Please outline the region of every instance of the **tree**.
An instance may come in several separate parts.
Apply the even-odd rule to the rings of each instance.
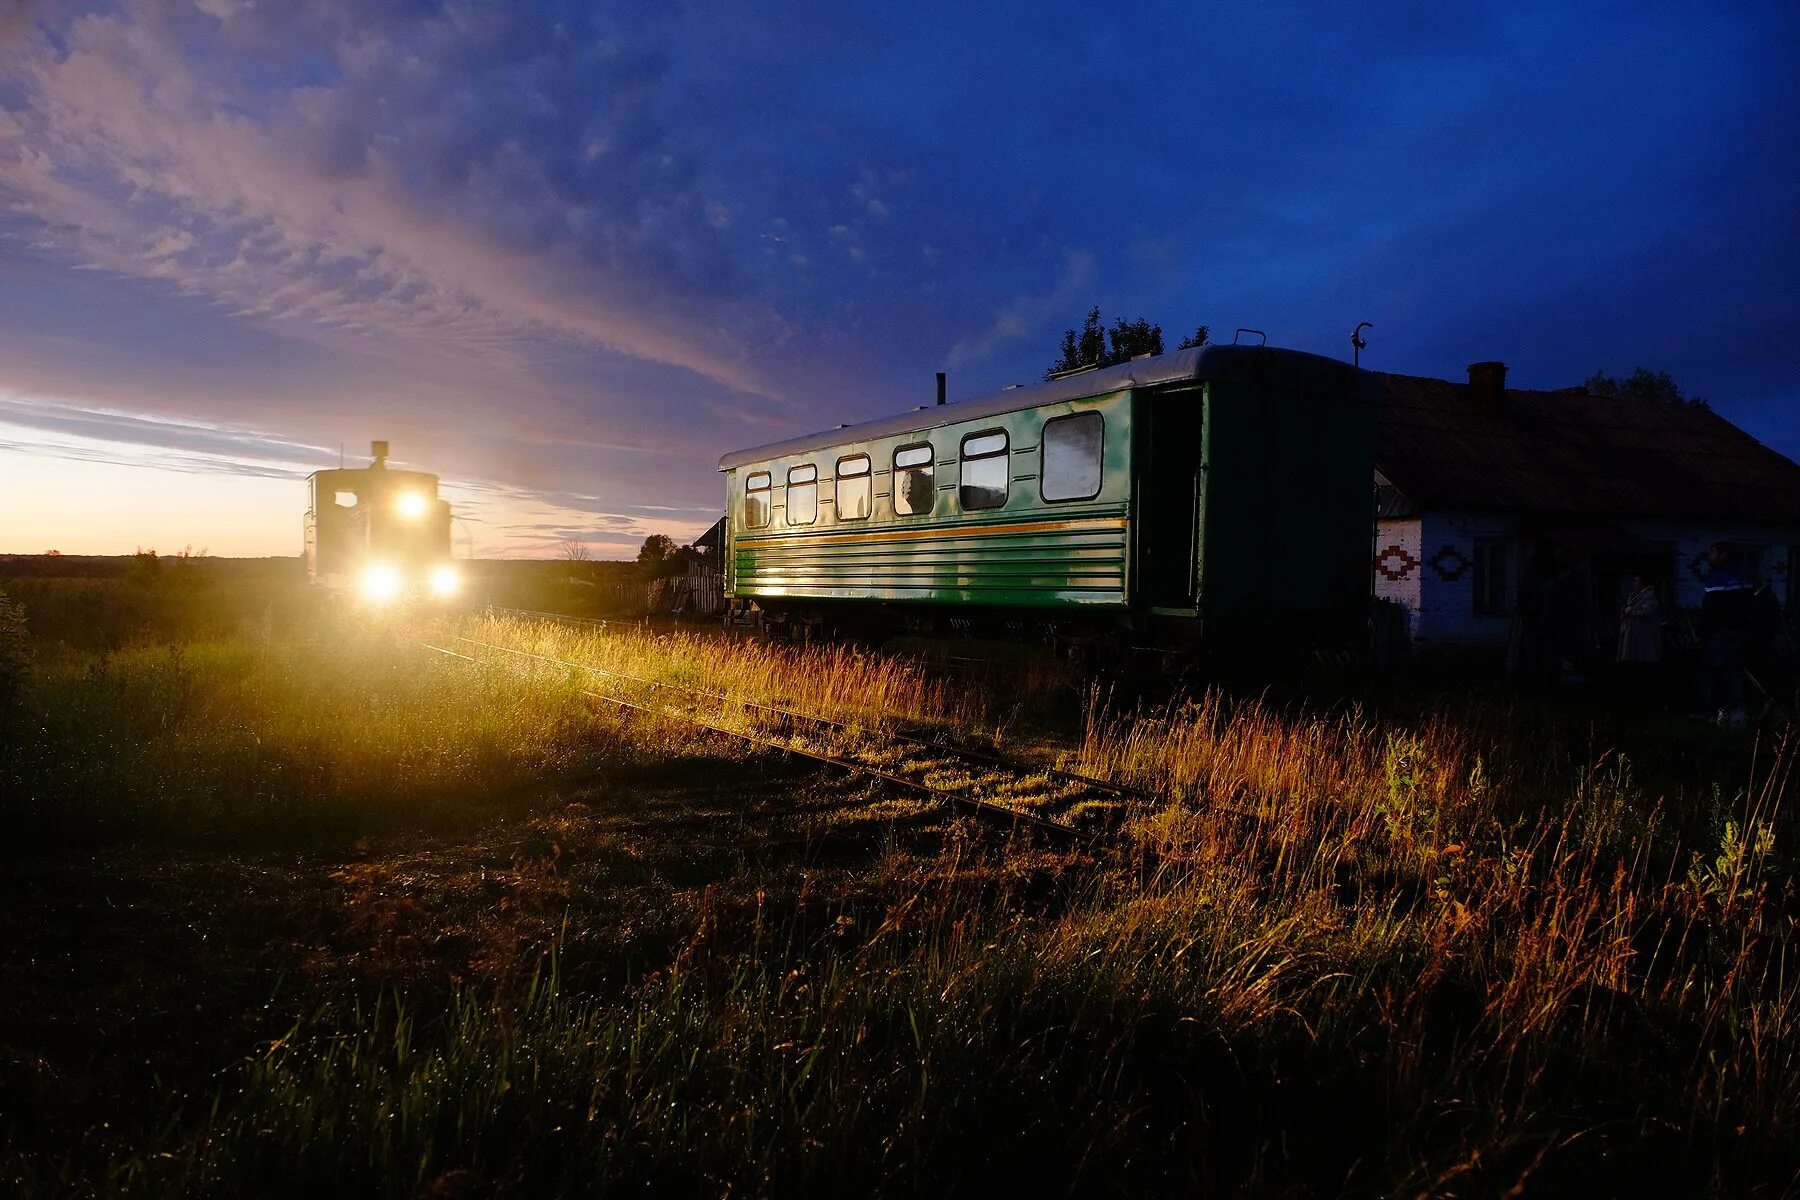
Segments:
[[[1128,361],[1141,355],[1161,355],[1164,350],[1161,325],[1152,325],[1141,317],[1135,321],[1116,320],[1110,333],[1111,344],[1110,361],[1116,363]]]
[[[1587,379],[1583,386],[1589,394],[1602,397],[1662,404],[1670,406],[1711,407],[1704,398],[1686,397],[1667,371],[1653,371],[1638,365],[1630,376],[1616,379],[1601,371]]]
[[[637,557],[637,563],[653,574],[657,573],[674,554],[676,549],[673,539],[664,534],[654,534],[646,537]]]
[[[1075,329],[1065,330],[1057,359],[1046,370],[1046,377],[1093,366],[1110,366],[1143,355],[1161,355],[1164,351],[1162,328],[1142,318],[1133,321],[1117,318],[1110,331],[1103,328],[1100,309],[1096,306],[1089,310],[1079,334]]]
[[[1202,347],[1208,344],[1210,331],[1209,326],[1202,324],[1197,327],[1195,333],[1183,338],[1175,349],[1179,350]]]
[[[1106,365],[1105,334],[1101,324],[1100,309],[1096,305],[1088,312],[1079,336],[1074,329],[1065,331],[1059,359],[1045,372],[1047,376],[1096,364]]]
[[[559,543],[560,556],[567,562],[572,564],[589,562],[593,554],[587,543],[572,537],[565,537]]]

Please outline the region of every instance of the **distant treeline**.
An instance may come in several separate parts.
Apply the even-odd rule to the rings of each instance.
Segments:
[[[61,579],[123,579],[133,566],[154,554],[148,551],[138,555],[0,554],[0,579],[56,578]],[[524,580],[578,578],[599,580],[616,576],[633,577],[640,574],[639,564],[631,561],[597,561],[573,563],[560,559],[506,560],[475,559],[462,562],[468,577],[501,580]],[[304,563],[300,557],[230,558],[195,555],[155,555],[161,564],[195,569],[221,580],[301,580],[304,576]]]
[[[191,566],[221,578],[303,578],[303,562],[299,557],[223,558],[189,554],[156,555],[153,550],[137,554],[116,555],[24,554],[0,554],[0,578],[65,578],[115,579],[124,577],[134,564],[151,556],[168,565]]]

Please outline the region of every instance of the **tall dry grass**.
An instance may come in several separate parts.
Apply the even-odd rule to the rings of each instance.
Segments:
[[[84,656],[46,655],[26,699],[26,712],[0,750],[0,815],[8,822],[14,851],[49,842],[154,837],[228,841],[362,836],[393,828],[480,823],[515,789],[538,791],[563,779],[693,751],[702,736],[696,730],[661,729],[653,746],[614,713],[595,710],[570,679],[522,675],[507,663],[469,663],[425,650],[415,627],[361,622],[349,614],[325,612],[295,635],[207,637]],[[712,742],[707,753],[730,755],[742,750]]]
[[[1159,880],[1173,873],[1212,894],[1223,888],[1242,898],[1260,929],[1332,929],[1413,970],[1386,985],[1384,1024],[1409,1033],[1402,1045],[1423,1047],[1447,986],[1469,1010],[1458,1045],[1470,1076],[1504,1081],[1499,1100],[1522,1113],[1556,1109],[1570,1073],[1600,1068],[1628,1094],[1653,1077],[1687,1102],[1655,1116],[1729,1149],[1735,1139],[1790,1128],[1800,1109],[1800,979],[1789,965],[1799,911],[1790,863],[1799,842],[1785,813],[1794,756],[1790,735],[1778,732],[1763,770],[1735,795],[1715,792],[1710,823],[1672,817],[1682,799],[1645,791],[1622,755],[1585,767],[1563,745],[1514,744],[1511,762],[1493,757],[1505,731],[1475,729],[1440,716],[1401,728],[1356,712],[1332,717],[1287,714],[1215,694],[1154,713],[1109,715],[1094,705],[1075,762],[1089,772],[1161,788],[1176,801],[1134,827]],[[1424,1069],[1408,1050],[1394,1065],[1403,1076]],[[1546,759],[1563,767],[1562,789],[1553,789]]]
[[[899,721],[980,728],[990,723],[999,707],[992,694],[929,675],[912,657],[881,654],[838,643],[780,644],[701,631],[619,624],[597,629],[537,620],[482,616],[468,623],[468,637],[551,658],[565,660],[621,676],[614,679],[563,675],[615,693],[632,694],[636,679],[720,694],[733,701],[781,707],[859,726],[884,726]],[[534,670],[529,662],[515,661],[516,668],[544,678],[558,673],[555,667]]]
[[[551,958],[532,984],[360,997],[309,1014],[184,1103],[148,1101],[136,1124],[61,1156],[10,1147],[7,1179],[38,1191],[102,1180],[120,1193],[778,1193],[1467,1194],[1779,1194],[1800,1172],[1800,981],[1788,963],[1797,927],[1788,745],[1704,802],[1647,788],[1620,754],[1599,757],[1515,726],[1505,710],[1443,711],[1405,722],[1366,711],[1313,715],[1217,693],[1154,711],[1112,712],[1094,703],[1068,763],[1167,794],[1173,802],[1126,828],[1116,854],[1050,860],[960,841],[876,859],[830,921],[810,912],[710,907],[679,954],[606,991],[572,988]],[[414,810],[442,784],[465,798],[525,770],[559,771],[695,753],[699,740],[650,720],[598,721],[580,694],[594,680],[554,665],[400,655],[404,630],[276,645],[233,644],[114,658],[91,674],[38,682],[35,706],[54,733],[29,780],[70,772],[49,796],[65,804],[91,788],[97,816],[143,804],[167,822],[193,804],[288,804],[320,821],[319,799]],[[699,686],[858,723],[935,722],[973,732],[992,728],[1018,699],[932,678],[905,660],[830,647],[780,647],[703,635],[480,623],[472,635],[624,675]]]

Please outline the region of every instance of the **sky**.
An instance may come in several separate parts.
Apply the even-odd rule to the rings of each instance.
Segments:
[[[629,557],[649,533],[691,538],[720,511],[722,452],[932,402],[934,371],[948,372],[952,400],[1035,379],[1089,306],[1182,331],[1256,327],[1273,343],[1348,358],[1351,327],[1371,320],[1364,366],[1456,379],[1473,360],[1504,359],[1516,386],[1567,387],[1596,372],[1658,367],[1778,451],[1800,455],[1800,7],[1787,0],[1716,5],[1599,2],[1032,4],[734,4],[393,0],[0,0],[0,552],[111,553],[189,547],[220,555],[298,554],[306,474],[389,438],[397,464],[441,474],[460,554],[552,556],[573,539],[600,557]]]

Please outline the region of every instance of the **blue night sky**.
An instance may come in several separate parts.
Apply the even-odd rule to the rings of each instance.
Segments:
[[[467,521],[458,542],[485,554],[551,553],[565,535],[621,557],[649,532],[697,533],[719,508],[721,451],[931,401],[933,371],[948,370],[953,399],[1036,378],[1086,308],[1162,322],[1171,341],[1195,324],[1266,329],[1270,342],[1346,357],[1351,326],[1373,320],[1365,366],[1457,378],[1471,359],[1503,358],[1520,386],[1568,386],[1599,370],[1660,367],[1776,449],[1800,457],[1800,5],[1629,3],[995,5],[430,3],[425,0],[171,0],[102,4],[0,2],[0,550],[123,551],[182,540],[223,553],[297,553],[302,474],[386,436],[405,463],[441,472]]]

